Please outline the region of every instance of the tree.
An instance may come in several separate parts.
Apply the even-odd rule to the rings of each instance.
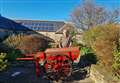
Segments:
[[[75,9],[72,13],[71,16],[71,20],[77,28],[79,28],[83,30],[83,31],[87,30],[91,27],[95,26],[99,24],[113,23],[117,23],[119,19],[119,11],[117,10],[111,11],[111,12],[107,10],[103,7],[96,6],[96,4],[91,0],[84,0],[82,5],[80,5],[76,8]]]

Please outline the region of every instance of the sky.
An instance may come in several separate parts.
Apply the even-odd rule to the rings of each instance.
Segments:
[[[70,19],[70,15],[75,8],[83,2],[80,0],[0,0],[0,14],[5,17],[12,19],[23,19],[30,20],[28,19],[33,20],[53,20],[66,21]],[[109,10],[110,10],[120,7],[120,0],[95,0],[95,3],[98,5],[103,6]]]

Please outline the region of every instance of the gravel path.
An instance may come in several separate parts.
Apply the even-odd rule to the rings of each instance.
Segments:
[[[77,72],[73,74],[70,78],[71,79],[67,79],[67,81],[61,82],[62,81],[56,82],[52,82],[49,80],[45,79],[41,76],[42,77],[36,77],[35,73],[34,64],[29,63],[29,64],[20,65],[14,66],[6,71],[1,73],[0,74],[0,83],[94,83],[89,77],[87,78],[83,76],[83,73]]]

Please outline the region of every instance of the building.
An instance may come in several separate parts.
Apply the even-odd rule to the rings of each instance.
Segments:
[[[0,40],[3,40],[6,36],[16,34],[20,34],[18,33],[22,34],[31,35],[32,34],[33,36],[33,34],[37,35],[42,38],[49,41],[53,41],[53,39],[51,39],[51,38],[37,32],[33,30],[28,27],[25,26],[20,23],[18,23],[14,20],[12,20],[2,16],[0,16]]]
[[[65,23],[62,21],[48,21],[34,20],[14,20],[15,22],[22,25],[23,26],[27,27],[29,29],[37,32],[51,38],[54,40],[55,40],[55,42],[59,41],[60,38],[62,34],[56,34],[57,29],[58,30],[63,26],[64,26]]]
[[[52,39],[56,42],[57,42],[59,41],[61,36],[62,36],[62,31],[65,29],[73,29],[74,27],[74,26],[68,23],[66,23],[63,21],[49,21],[33,20],[13,20],[0,16],[0,30],[4,30],[3,31],[8,33],[9,32],[14,32],[12,31],[19,33],[24,33],[29,34],[33,33],[32,34],[36,33],[38,34],[39,32],[40,36],[46,37]],[[3,35],[6,35],[2,33],[0,33]],[[76,31],[78,30],[76,29],[75,29]]]

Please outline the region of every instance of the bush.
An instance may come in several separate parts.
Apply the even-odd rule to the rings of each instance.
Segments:
[[[78,32],[74,30],[72,30],[71,28],[70,33],[72,39],[71,40],[72,46],[79,46],[79,43],[77,37]]]
[[[44,49],[48,46],[48,41],[44,39],[40,36],[36,35],[23,35],[19,34],[17,35],[12,35],[8,37],[4,42],[3,40],[3,44],[7,46],[8,47],[12,48],[13,49],[18,49],[22,51],[24,53],[31,53],[35,52],[40,49],[41,51],[41,48]]]
[[[115,25],[114,24],[110,24],[108,25],[100,25],[85,32],[83,36],[83,40],[87,46],[91,47],[94,51],[98,57],[103,63],[105,65],[111,65],[111,64],[113,61],[113,51],[116,44],[116,42],[118,39],[119,28]]]
[[[120,38],[118,44],[114,50],[113,55],[114,55],[114,59],[112,67],[113,67],[113,72],[116,74],[113,74],[119,78],[120,78]]]
[[[91,47],[96,54],[100,62],[107,68],[112,68],[113,62],[115,59],[114,59],[115,57],[113,53],[114,52],[114,48],[118,45],[117,43],[120,37],[119,33],[120,35],[119,29],[120,31],[120,27],[116,26],[118,25],[112,24],[107,24],[105,25],[100,25],[90,29],[91,30],[86,31],[83,35],[83,40],[88,47]]]
[[[80,49],[80,54],[83,55],[90,53],[92,53],[92,49],[88,47],[82,46]]]
[[[20,42],[24,39],[24,35],[19,34],[17,35],[13,34],[15,35],[10,35],[7,39],[3,41],[4,44],[12,48],[17,48],[15,47],[21,44]]]
[[[6,58],[7,54],[5,53],[0,53],[0,71],[3,71],[7,66],[7,59]]]
[[[21,50],[13,49],[9,51],[8,52],[7,57],[9,62],[10,61],[11,62],[16,61],[16,58],[21,57],[23,57],[21,55],[23,54],[19,51]]]

